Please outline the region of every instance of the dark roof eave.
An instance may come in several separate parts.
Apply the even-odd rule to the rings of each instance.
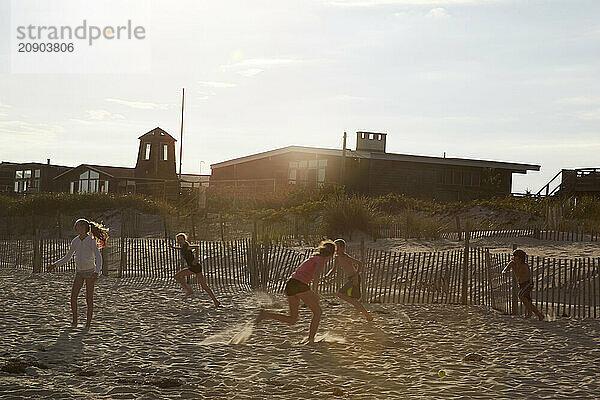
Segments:
[[[115,168],[119,168],[131,170],[134,170],[134,168],[128,167],[101,166],[98,165],[84,164],[80,164],[79,166],[73,167],[66,171],[60,174],[53,178],[53,180],[56,180],[78,168],[82,167],[86,167],[95,171],[102,174],[107,175],[113,178],[119,178],[119,177],[131,179],[131,177],[114,175],[108,172],[101,169],[101,168],[106,167]]]
[[[346,149],[348,156],[371,159],[391,160],[413,162],[463,166],[488,167],[492,168],[507,169],[519,173],[525,173],[530,170],[533,171],[540,171],[540,165],[481,160],[453,158],[448,158],[414,155],[409,155],[393,153],[383,153],[358,151]],[[306,152],[313,152],[341,156],[342,149],[331,149],[301,146],[292,146],[294,145],[236,158],[218,163],[211,164],[211,169],[225,167],[231,165],[295,151]]]

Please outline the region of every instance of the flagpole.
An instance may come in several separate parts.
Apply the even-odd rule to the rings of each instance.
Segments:
[[[181,182],[182,161],[182,157],[183,137],[183,131],[184,119],[183,121],[184,115],[184,96],[185,90],[186,89],[182,88],[182,98],[181,117],[181,121],[180,142],[180,151],[179,172],[179,179]]]

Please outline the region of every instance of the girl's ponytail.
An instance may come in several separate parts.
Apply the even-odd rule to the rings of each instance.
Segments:
[[[109,237],[108,232],[110,229],[99,223],[93,221],[89,221],[89,230],[92,236],[96,241],[99,248],[104,248]]]

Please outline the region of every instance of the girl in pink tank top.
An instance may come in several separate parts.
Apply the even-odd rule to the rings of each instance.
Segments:
[[[335,251],[335,244],[330,240],[321,242],[316,252],[299,266],[286,283],[285,290],[287,297],[290,311],[289,315],[269,312],[265,310],[260,311],[256,321],[258,323],[265,319],[269,319],[276,320],[290,324],[294,324],[297,322],[300,302],[301,299],[313,313],[313,317],[311,321],[308,339],[309,342],[313,342],[319,324],[322,311],[320,305],[318,296],[309,288],[310,281],[314,281],[316,287],[321,273],[327,261],[331,259]]]

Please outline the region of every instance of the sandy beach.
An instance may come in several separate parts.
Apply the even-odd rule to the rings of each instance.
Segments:
[[[564,258],[571,259],[575,258],[600,257],[600,242],[578,242],[543,240],[529,237],[483,237],[470,240],[471,247],[489,248],[492,253],[511,253],[513,244],[524,251],[529,255],[550,258]],[[383,238],[375,241],[365,240],[365,245],[370,248],[386,251],[399,252],[422,252],[443,251],[464,248],[464,241],[444,239],[431,240],[392,238]],[[349,243],[355,247],[359,245],[359,241],[355,240]]]
[[[197,297],[184,301],[181,289],[171,283],[159,281],[125,280],[102,276],[97,283],[95,317],[92,329],[70,328],[69,294],[72,274],[31,274],[23,271],[1,270],[0,275],[0,365],[5,367],[10,359],[19,359],[26,368],[25,373],[0,372],[0,399],[33,398],[73,399],[94,398],[149,399],[160,398],[253,399],[277,398],[282,399],[347,398],[352,399],[425,398],[596,398],[600,388],[600,321],[560,319],[549,322],[540,322],[469,306],[380,304],[366,305],[376,319],[368,324],[346,304],[329,295],[321,297],[324,313],[316,344],[302,344],[307,335],[310,312],[301,307],[299,323],[294,326],[267,322],[254,327],[252,322],[260,306],[282,311],[288,307],[282,294],[216,292],[224,306],[213,309],[210,299],[196,287]],[[85,323],[85,301],[82,293],[79,300],[80,324]],[[467,352],[483,355],[482,361],[462,361]],[[439,370],[445,371],[445,377],[438,376]]]

